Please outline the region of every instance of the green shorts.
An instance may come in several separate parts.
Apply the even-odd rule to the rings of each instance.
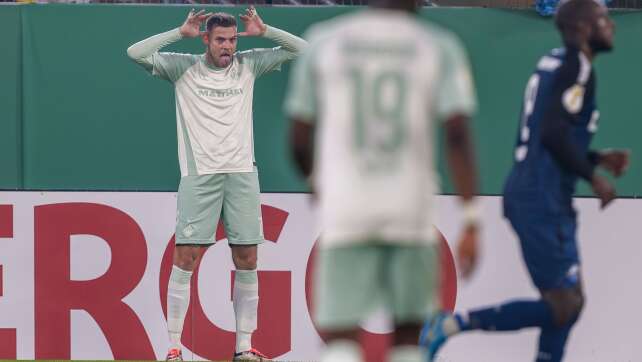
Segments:
[[[315,275],[315,321],[321,329],[328,331],[350,330],[355,328],[370,315],[373,310],[382,305],[390,312],[396,324],[415,323],[421,324],[433,313],[438,301],[438,261],[437,246],[411,246],[372,244],[360,244],[319,250]]]
[[[255,168],[254,172],[244,173],[232,173],[190,176],[181,177],[178,193],[177,205],[176,244],[201,244],[206,245],[216,243],[215,235],[220,216],[222,217],[229,244],[252,245],[264,242],[258,174]]]

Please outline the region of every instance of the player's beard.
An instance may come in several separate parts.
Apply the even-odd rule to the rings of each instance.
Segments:
[[[212,51],[208,49],[207,53],[208,61],[210,64],[218,68],[224,68],[228,67],[231,63],[233,59],[233,55],[227,55],[227,58],[222,58],[222,55],[215,57]]]
[[[613,50],[613,46],[605,41],[596,39],[591,39],[593,40],[589,41],[589,46],[590,46],[593,53],[594,54],[606,52],[609,52]]]
[[[598,36],[596,31],[594,31],[593,35],[589,40],[589,45],[594,55],[595,54],[605,52],[609,52],[613,50],[613,44],[602,38]]]

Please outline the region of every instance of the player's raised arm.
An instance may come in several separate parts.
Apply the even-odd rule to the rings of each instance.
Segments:
[[[239,16],[244,24],[244,31],[238,33],[239,37],[256,36],[261,36],[276,42],[279,46],[273,48],[263,49],[254,49],[240,53],[241,57],[249,61],[254,73],[257,77],[274,70],[279,70],[281,65],[285,62],[296,58],[307,46],[307,42],[301,38],[285,31],[265,24],[257,13],[255,8],[252,6],[247,9],[245,14]]]
[[[262,36],[274,41],[278,44],[285,50],[294,53],[299,53],[304,49],[307,44],[307,42],[301,38],[283,30],[265,24],[257,12],[254,6],[250,6],[245,13],[240,15],[240,18],[244,24],[245,31],[239,32],[238,36]]]
[[[202,24],[211,14],[202,10],[198,12],[191,10],[188,15],[184,23],[179,27],[163,33],[155,35],[140,41],[132,45],[127,49],[127,53],[130,58],[151,72],[154,67],[154,55],[162,48],[185,37],[196,37],[201,35],[200,29]]]

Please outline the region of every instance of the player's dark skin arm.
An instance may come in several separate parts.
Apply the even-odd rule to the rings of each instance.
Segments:
[[[475,160],[473,156],[473,147],[467,117],[462,115],[455,115],[445,122],[446,148],[447,159],[453,183],[458,194],[466,201],[471,200],[476,193],[477,177]]]
[[[577,149],[571,139],[571,121],[567,119],[555,107],[547,113],[542,121],[541,136],[542,144],[547,148],[558,163],[566,170],[578,175],[584,179],[590,182],[593,176],[595,164],[589,161],[589,155],[585,155]],[[594,154],[590,156],[594,157]]]
[[[571,139],[571,121],[564,114],[560,108],[560,105],[554,105],[547,113],[542,121],[541,138],[541,142],[549,151],[555,160],[565,169],[578,175],[591,183],[594,192],[600,199],[602,208],[606,207],[616,196],[615,190],[611,184],[606,179],[595,172],[595,166],[600,160],[599,154],[592,152],[588,154],[582,154],[575,146]]]
[[[618,178],[628,168],[629,156],[628,151],[618,150],[607,150],[600,152],[591,152],[585,154],[574,148],[570,141],[571,128],[573,120],[562,108],[561,104],[555,102],[544,119],[542,141],[559,164],[566,169],[579,175],[590,182],[596,195],[601,199],[603,208],[615,198],[615,191],[608,181],[593,170],[598,164]],[[564,9],[560,8],[555,20],[565,45],[569,49],[579,49],[590,63],[599,52],[612,50],[615,25],[608,15],[606,8],[595,3],[590,6],[578,3],[569,3]],[[577,77],[579,66],[576,58],[568,58],[565,62],[566,71],[560,70],[561,77],[558,81],[556,92],[553,99],[562,99],[562,92],[572,86]]]
[[[297,118],[291,120],[292,126],[290,132],[290,139],[291,153],[299,170],[305,177],[309,177],[312,173],[314,156],[314,122],[307,122]]]
[[[448,165],[450,170],[452,180],[456,190],[465,202],[472,200],[477,191],[477,174],[471,134],[468,124],[468,117],[461,115],[453,115],[444,123],[445,131],[445,145]],[[474,224],[470,224],[465,228],[457,249],[457,253],[459,268],[463,277],[469,277],[474,270],[478,259],[477,246],[477,237],[478,227]]]
[[[606,179],[594,171],[597,164],[602,164],[600,155],[594,152],[585,153],[578,149],[572,138],[572,128],[576,116],[568,111],[568,107],[565,102],[566,96],[573,96],[569,92],[575,87],[579,87],[578,80],[578,75],[581,71],[581,63],[575,52],[569,51],[564,61],[564,65],[558,70],[559,75],[552,87],[553,91],[551,97],[552,101],[545,112],[541,125],[541,141],[543,145],[551,154],[557,163],[565,170],[581,177],[591,184],[594,192],[600,199],[602,208],[606,207],[616,196],[614,188]],[[595,80],[593,76],[593,82],[586,85],[588,88],[587,92],[594,92],[595,86]],[[571,48],[582,49],[586,46],[578,45],[571,45]]]

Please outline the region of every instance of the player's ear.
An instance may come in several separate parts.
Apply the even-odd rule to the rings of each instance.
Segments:
[[[207,45],[209,44],[209,33],[206,31],[202,32],[201,33],[201,37],[204,44]]]

